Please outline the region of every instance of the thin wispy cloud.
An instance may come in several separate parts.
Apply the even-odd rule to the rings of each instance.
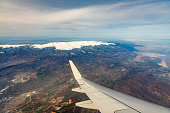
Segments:
[[[0,6],[2,10],[0,10],[0,26],[1,24],[0,33],[1,36],[8,36],[12,35],[19,36],[45,36],[43,35],[50,36],[64,36],[68,35],[73,36],[77,33],[77,37],[83,35],[89,32],[89,34],[94,35],[100,31],[105,31],[104,35],[110,36],[114,35],[123,34],[152,34],[158,31],[159,36],[162,34],[169,35],[166,29],[170,29],[170,2],[166,1],[167,2],[158,1],[156,2],[148,1],[138,2],[140,1],[120,2],[110,4],[106,4],[88,5],[84,7],[65,8],[59,7],[61,8],[55,7],[47,7],[39,5],[32,7],[32,4],[26,5],[22,5],[25,3],[13,2],[9,0],[5,1],[1,0]],[[123,31],[126,30],[126,32]]]

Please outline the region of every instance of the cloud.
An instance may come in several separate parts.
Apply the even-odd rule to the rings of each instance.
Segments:
[[[109,32],[110,35],[112,30],[113,36],[117,32],[122,33],[122,30],[141,32],[145,28],[141,28],[141,26],[146,27],[158,25],[158,26],[166,23],[170,23],[170,2],[145,2],[147,1],[141,2],[133,2],[135,1],[127,2],[121,2],[109,4],[99,5],[95,5],[83,7],[73,8],[57,8],[51,7],[53,8],[42,6],[42,7],[37,5],[37,7],[29,5],[24,5],[18,2],[15,3],[9,0],[5,1],[1,1],[0,6],[2,10],[0,10],[0,24],[1,26],[0,31],[0,35],[3,36],[13,35],[18,36],[31,36],[52,35],[56,36],[74,34],[78,33],[78,35],[85,34],[89,32],[93,34],[89,29],[94,31],[95,34],[98,31],[104,31]],[[164,33],[164,26],[163,28],[162,33]],[[153,29],[147,29],[152,31],[153,34]],[[142,26],[146,24],[148,26]],[[102,33],[105,34],[107,33]]]

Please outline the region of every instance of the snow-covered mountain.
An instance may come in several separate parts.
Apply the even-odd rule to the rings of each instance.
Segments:
[[[70,42],[53,42],[45,44],[39,44],[29,45],[35,48],[39,48],[40,49],[48,47],[54,47],[59,50],[71,50],[75,48],[80,48],[84,46],[88,46],[103,45],[111,45],[109,44],[116,45],[113,43],[109,43],[98,41],[74,41]],[[0,47],[5,48],[14,47],[27,46],[25,45],[0,45]]]

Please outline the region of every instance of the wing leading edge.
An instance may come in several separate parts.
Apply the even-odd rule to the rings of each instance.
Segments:
[[[136,98],[110,89],[97,84],[86,79],[82,77],[80,73],[77,69],[76,67],[70,59],[69,62],[74,76],[76,80],[80,86],[79,88],[75,88],[71,90],[82,93],[86,93],[86,95],[91,99],[86,101],[76,103],[76,106],[92,109],[97,109],[102,113],[170,113],[170,110],[167,108],[148,102]]]

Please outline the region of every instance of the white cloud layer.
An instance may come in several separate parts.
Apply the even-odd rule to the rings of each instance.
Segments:
[[[122,2],[110,4],[98,5],[88,6],[80,8],[68,9],[62,9],[45,7],[41,8],[39,6],[32,8],[31,5],[26,7],[18,3],[19,2],[14,3],[9,0],[5,1],[4,0],[0,0],[0,8],[1,6],[0,15],[0,35],[3,36],[50,36],[80,36],[84,34],[91,34],[92,36],[102,30],[108,32],[108,35],[114,35],[120,32],[120,34],[127,34],[127,32],[131,32],[135,31],[139,34],[151,34],[155,33],[159,31],[158,35],[163,34],[168,35],[165,29],[169,28],[170,30],[170,10],[169,5],[170,7],[170,2],[145,2],[147,1],[141,2]],[[157,29],[154,32],[151,28]],[[126,29],[126,32],[122,31]],[[103,33],[104,36],[107,33]],[[149,29],[146,31],[145,29]]]

